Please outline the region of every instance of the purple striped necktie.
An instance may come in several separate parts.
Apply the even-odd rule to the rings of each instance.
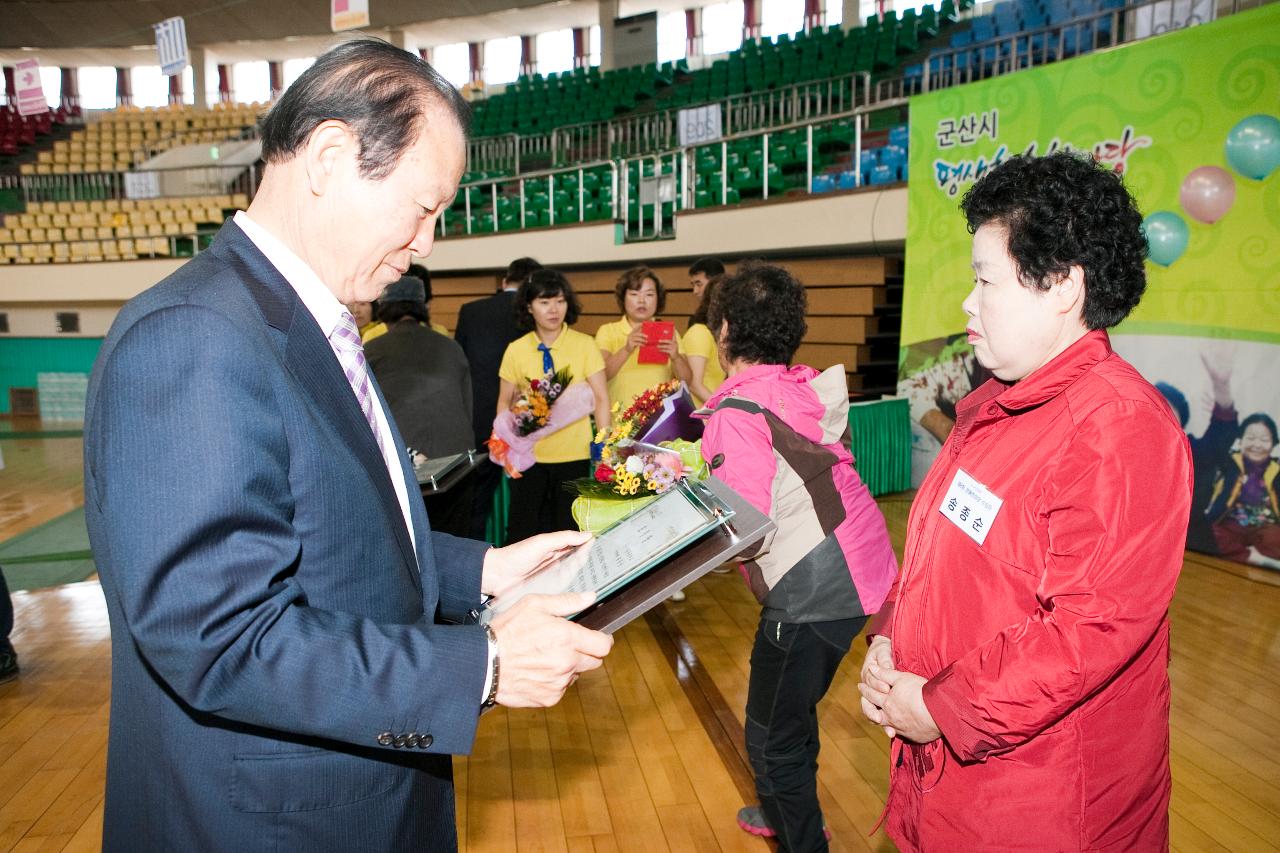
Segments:
[[[387,456],[375,412],[376,402],[369,379],[367,365],[360,336],[351,313],[343,311],[339,321],[328,339],[341,365],[385,461]]]

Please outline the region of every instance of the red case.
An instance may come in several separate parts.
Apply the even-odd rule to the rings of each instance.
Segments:
[[[658,344],[672,339],[676,333],[674,323],[667,321],[646,321],[642,323],[642,328],[646,336],[647,343],[639,348],[638,363],[643,364],[665,364],[668,360],[667,354],[657,348]]]

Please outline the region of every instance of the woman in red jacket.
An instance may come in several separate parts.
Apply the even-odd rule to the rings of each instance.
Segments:
[[[1106,329],[1121,321],[1139,301],[1145,286],[1141,216],[1118,176],[1086,158],[1064,153],[1041,158],[1012,157],[974,185],[961,204],[973,237],[974,288],[963,304],[976,359],[995,376],[958,404],[956,424],[912,506],[902,572],[867,634],[872,637],[860,684],[864,713],[893,737],[887,829],[903,850],[1162,850],[1168,848],[1169,758],[1168,608],[1181,566],[1191,491],[1191,461],[1186,437],[1160,393],[1111,350]]]

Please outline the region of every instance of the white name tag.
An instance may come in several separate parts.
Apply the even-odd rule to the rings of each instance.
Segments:
[[[962,531],[981,546],[985,540],[986,536],[1003,504],[1002,499],[993,494],[989,489],[961,469],[957,469],[955,476],[939,507],[939,511]]]

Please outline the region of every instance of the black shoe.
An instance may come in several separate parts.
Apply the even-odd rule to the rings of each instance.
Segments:
[[[4,641],[0,648],[0,683],[4,683],[16,678],[19,673],[19,667],[16,653],[10,643]]]

